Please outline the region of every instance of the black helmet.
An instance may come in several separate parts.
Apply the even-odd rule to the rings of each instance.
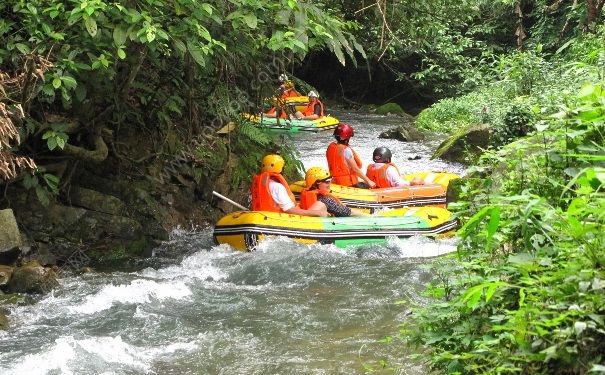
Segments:
[[[373,158],[374,162],[386,163],[390,163],[391,162],[392,154],[390,150],[386,147],[379,147],[374,150],[373,154]]]

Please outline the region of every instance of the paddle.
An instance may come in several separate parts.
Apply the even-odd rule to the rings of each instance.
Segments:
[[[226,197],[215,191],[213,191],[212,194],[227,202],[244,211],[249,211],[249,209],[242,205]]]

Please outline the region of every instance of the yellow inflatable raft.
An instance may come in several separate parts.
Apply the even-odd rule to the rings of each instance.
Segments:
[[[409,182],[419,177],[426,185],[371,189],[363,189],[332,184],[330,188],[331,194],[337,197],[348,207],[361,209],[367,212],[374,212],[378,209],[426,206],[446,207],[446,195],[448,182],[455,178],[460,178],[456,174],[444,172],[421,172],[401,176]],[[295,196],[299,197],[301,192],[304,188],[304,181],[298,181],[291,184],[290,187]]]
[[[253,250],[259,242],[270,236],[283,236],[291,238],[300,243],[307,244],[319,243],[326,244],[334,244],[339,247],[344,247],[357,244],[378,243],[384,243],[387,237],[409,237],[417,235],[434,236],[450,233],[456,228],[457,223],[446,209],[435,207],[419,207],[421,208],[399,209],[382,212],[374,216],[364,217],[313,217],[261,211],[238,211],[225,216],[218,221],[213,232],[215,241],[219,244],[228,244],[237,250]]]

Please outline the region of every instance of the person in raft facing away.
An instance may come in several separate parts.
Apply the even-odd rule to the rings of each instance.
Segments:
[[[293,117],[297,119],[308,120],[314,120],[324,116],[324,108],[322,103],[319,99],[318,94],[314,91],[310,91],[308,94],[309,101],[305,110],[301,111],[296,111]]]
[[[392,154],[390,150],[386,147],[377,147],[373,153],[373,161],[375,162],[367,167],[366,176],[375,183],[377,188],[396,187],[415,185],[422,185],[424,184],[423,180],[419,178],[415,178],[411,183],[401,177],[401,175],[396,165],[391,162]]]
[[[295,88],[294,82],[288,79],[288,76],[285,74],[280,74],[278,80],[280,85],[276,91],[279,97],[278,102],[282,102],[285,106],[284,99],[291,97],[296,97],[301,95]],[[289,112],[281,108],[273,107],[264,115],[267,117],[274,117],[278,116],[282,118],[286,119],[288,116],[286,112],[293,113],[296,111],[293,107]]]
[[[319,167],[312,167],[306,172],[305,181],[305,189],[301,192],[300,203],[300,207],[304,209],[317,210],[326,210],[330,214],[337,217],[360,216],[370,216],[361,211],[347,207],[336,197],[332,196],[330,192],[331,175],[323,168]]]
[[[253,178],[251,190],[252,194],[252,211],[259,211],[286,212],[284,213],[311,216],[328,216],[326,208],[312,209],[302,209],[296,206],[295,198],[288,185],[281,173],[285,164],[284,160],[280,155],[271,154],[263,157],[261,172]]]
[[[331,143],[327,148],[326,155],[329,168],[334,183],[344,186],[362,188],[376,187],[375,182],[371,180],[365,175],[361,169],[362,164],[361,160],[357,154],[349,145],[349,140],[355,134],[353,129],[349,124],[341,123],[335,128],[334,135],[336,141]]]

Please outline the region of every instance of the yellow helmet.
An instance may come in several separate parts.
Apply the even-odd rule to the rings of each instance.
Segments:
[[[330,175],[328,171],[321,167],[313,167],[309,169],[308,169],[305,176],[305,184],[306,188],[310,188],[312,186],[318,181],[324,180],[330,178]]]
[[[280,156],[275,154],[271,154],[266,156],[262,160],[262,172],[266,172],[281,173],[285,164],[284,159]]]

